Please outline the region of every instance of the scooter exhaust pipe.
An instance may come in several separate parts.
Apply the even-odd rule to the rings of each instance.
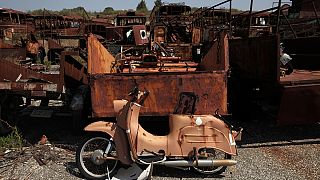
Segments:
[[[226,159],[220,160],[211,160],[206,159],[206,160],[191,161],[185,160],[180,160],[166,161],[159,163],[161,165],[173,167],[192,167],[201,167],[218,166],[231,166],[236,165],[237,161],[233,160]]]

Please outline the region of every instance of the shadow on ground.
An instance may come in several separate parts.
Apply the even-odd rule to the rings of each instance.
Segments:
[[[318,144],[320,140],[320,133],[320,124],[318,123],[314,124],[300,125],[280,126],[276,126],[272,119],[264,119],[263,117],[260,119],[248,121],[240,121],[232,120],[232,124],[239,127],[239,126],[244,128],[242,139],[242,141],[237,144],[241,145],[259,143],[267,143],[272,146],[272,145],[276,145],[281,146],[281,144],[286,145],[289,143],[293,145],[298,144],[307,144],[305,143],[314,144]]]
[[[66,169],[67,172],[76,177],[84,179],[82,178],[84,178],[79,171],[77,166],[75,162],[66,162],[68,163],[64,163],[64,165]]]
[[[153,176],[162,177],[168,177],[183,178],[203,178],[201,179],[208,178],[223,178],[226,176],[222,175],[225,173],[223,173],[220,175],[205,175],[197,173],[192,169],[188,170],[185,170],[173,168],[162,166],[158,165],[160,166],[154,166],[154,169],[152,174]]]

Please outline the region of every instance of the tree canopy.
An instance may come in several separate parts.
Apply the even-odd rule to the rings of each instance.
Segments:
[[[103,14],[109,15],[114,13],[114,9],[111,7],[106,7],[103,12]]]
[[[106,7],[103,9],[104,10],[99,12],[93,11],[86,11],[83,7],[79,6],[79,7],[69,9],[65,8],[59,11],[55,11],[44,9],[40,9],[32,10],[28,11],[29,14],[38,15],[49,14],[53,14],[69,16],[74,16],[76,15],[88,18],[88,16],[97,17],[101,16],[102,17],[105,15],[115,15],[121,13],[125,13],[129,10],[116,10],[112,7]],[[136,11],[142,13],[146,14],[146,15],[150,14],[150,13],[147,7],[145,0],[141,0],[138,4],[136,8]],[[162,3],[162,1],[160,0],[156,0],[154,1],[155,5],[161,5]]]
[[[147,9],[146,2],[143,0],[141,0],[139,4],[137,5],[136,10],[137,12],[141,12],[146,13],[148,12],[148,7]]]
[[[160,6],[162,5],[162,1],[160,0],[155,0],[154,2],[155,6],[159,7]]]

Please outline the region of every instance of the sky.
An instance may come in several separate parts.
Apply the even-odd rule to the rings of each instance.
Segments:
[[[117,10],[124,9],[135,9],[140,0],[0,0],[0,7],[7,8],[24,11],[32,10],[37,9],[42,9],[44,8],[50,10],[61,10],[64,8],[74,8],[79,6],[83,6],[87,11],[103,11],[105,7],[112,7]],[[193,7],[210,7],[225,0],[162,0],[162,2],[176,3],[179,2],[185,2],[186,5]],[[273,2],[278,0],[254,0],[253,10],[261,10],[269,8],[273,6]],[[232,0],[233,8],[244,10],[248,10],[250,6],[250,0]],[[153,9],[154,1],[156,0],[145,0],[146,3],[149,10]],[[225,4],[222,6],[228,8],[230,4]]]

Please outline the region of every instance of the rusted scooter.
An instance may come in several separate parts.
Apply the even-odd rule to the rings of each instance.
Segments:
[[[92,123],[85,127],[85,131],[94,132],[102,132],[106,136],[96,136],[87,140],[77,149],[76,160],[81,173],[87,178],[92,179],[110,179],[114,176],[118,169],[120,164],[126,165],[139,164],[153,164],[162,165],[179,168],[189,168],[191,167],[200,173],[207,174],[220,174],[228,167],[238,163],[230,158],[237,154],[235,138],[242,132],[232,130],[231,127],[218,117],[211,115],[186,115],[172,114],[169,118],[169,125],[170,129],[169,134],[162,136],[153,135],[142,128],[138,121],[139,116],[139,112],[145,100],[149,96],[149,91],[140,92],[137,87],[129,94],[133,97],[130,101],[124,100],[114,100],[114,109],[118,113],[116,123],[100,121]]]

